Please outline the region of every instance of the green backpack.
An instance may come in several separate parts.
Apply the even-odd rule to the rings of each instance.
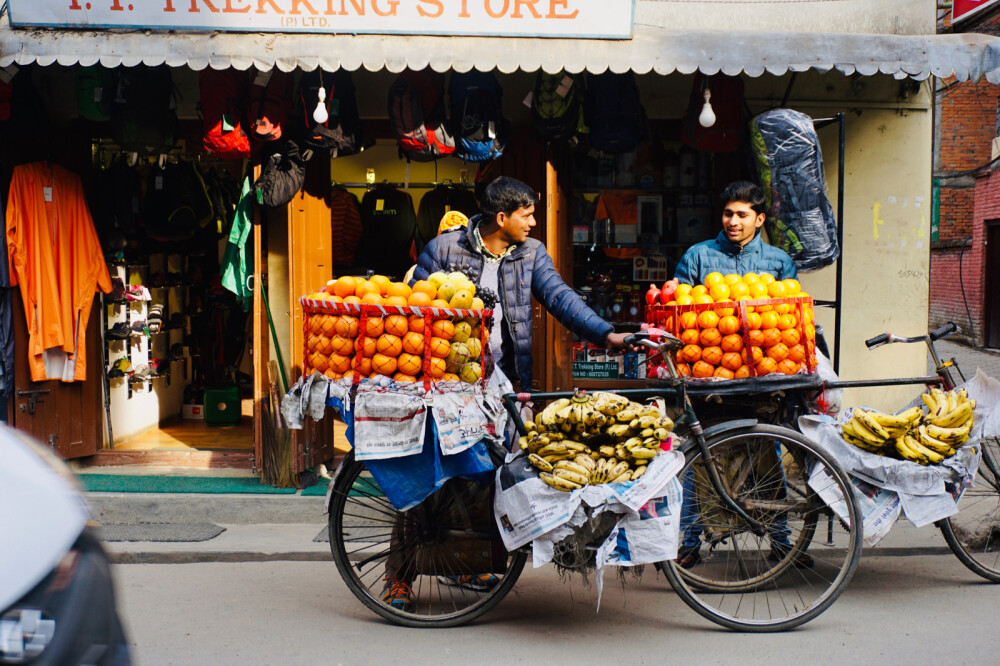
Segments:
[[[102,122],[110,120],[116,85],[114,75],[110,69],[97,65],[80,68],[77,75],[77,94],[78,106],[81,117],[91,121]]]
[[[583,75],[571,75],[564,71],[554,74],[548,74],[540,70],[537,75],[532,95],[532,108],[533,125],[538,136],[547,141],[560,141],[573,139],[577,134],[586,132],[582,117],[583,109]]]

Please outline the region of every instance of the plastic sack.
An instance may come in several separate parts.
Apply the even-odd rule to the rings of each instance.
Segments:
[[[811,117],[790,109],[774,109],[756,116],[750,124],[752,154],[765,195],[767,208],[765,227],[770,244],[783,250],[790,255],[799,271],[817,270],[833,263],[840,256],[837,241],[837,222],[827,194],[827,187],[819,141]]]

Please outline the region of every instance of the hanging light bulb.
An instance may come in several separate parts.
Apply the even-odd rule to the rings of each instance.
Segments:
[[[325,88],[321,86],[318,90],[318,103],[312,115],[315,122],[321,125],[325,124],[329,117],[329,115],[325,105],[326,93]]]
[[[716,121],[716,116],[710,103],[711,91],[706,89],[703,94],[704,100],[704,104],[698,118],[699,124],[703,127],[710,127],[714,125]]]

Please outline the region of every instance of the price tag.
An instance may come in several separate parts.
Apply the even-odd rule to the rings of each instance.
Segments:
[[[268,83],[272,73],[272,70],[258,72],[255,77],[253,83],[254,86],[265,87]]]
[[[43,198],[46,203],[51,203],[53,200],[53,191],[52,187],[46,186],[43,189]]]
[[[522,102],[526,107],[531,108],[533,104],[533,92],[530,90]]]
[[[568,75],[563,78],[555,92],[561,97],[565,98],[571,90],[574,80],[571,76]]]
[[[384,200],[380,199],[376,199],[375,210],[378,211],[383,211],[384,207]]]
[[[160,191],[163,187],[163,176],[159,175],[155,177],[154,184],[154,189]]]

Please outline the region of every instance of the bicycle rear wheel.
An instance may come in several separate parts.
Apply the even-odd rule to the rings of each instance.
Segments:
[[[450,627],[467,623],[493,608],[512,588],[524,566],[526,556],[523,552],[508,553],[504,548],[493,518],[492,487],[458,479],[450,480],[418,506],[404,512],[395,510],[362,462],[356,461],[351,453],[335,483],[329,506],[329,530],[331,550],[338,570],[351,592],[369,608],[382,617],[396,624],[413,627]],[[382,600],[383,589],[388,578],[408,582],[411,592],[407,608],[396,607]],[[474,589],[469,585],[461,586],[459,576],[474,578],[483,574],[494,574],[487,589]]]
[[[1000,473],[1000,442],[995,438],[982,440],[982,458],[972,487],[966,489],[958,504],[959,512],[940,523],[942,532],[950,548],[963,564],[978,575],[992,582],[1000,583]]]
[[[848,477],[834,460],[797,432],[782,427],[759,425],[719,435],[708,443],[710,458],[707,462],[698,448],[689,451],[681,477],[685,485],[685,502],[694,502],[696,530],[700,528],[704,542],[700,560],[686,570],[673,561],[665,563],[664,571],[674,589],[691,608],[709,620],[733,630],[759,632],[785,631],[816,618],[840,596],[857,567],[862,548],[861,518]],[[709,480],[708,465],[715,464],[730,495],[750,516],[764,525],[764,535],[754,535],[747,523],[723,503]],[[810,479],[827,485],[844,499],[849,525],[833,514],[810,484]]]

